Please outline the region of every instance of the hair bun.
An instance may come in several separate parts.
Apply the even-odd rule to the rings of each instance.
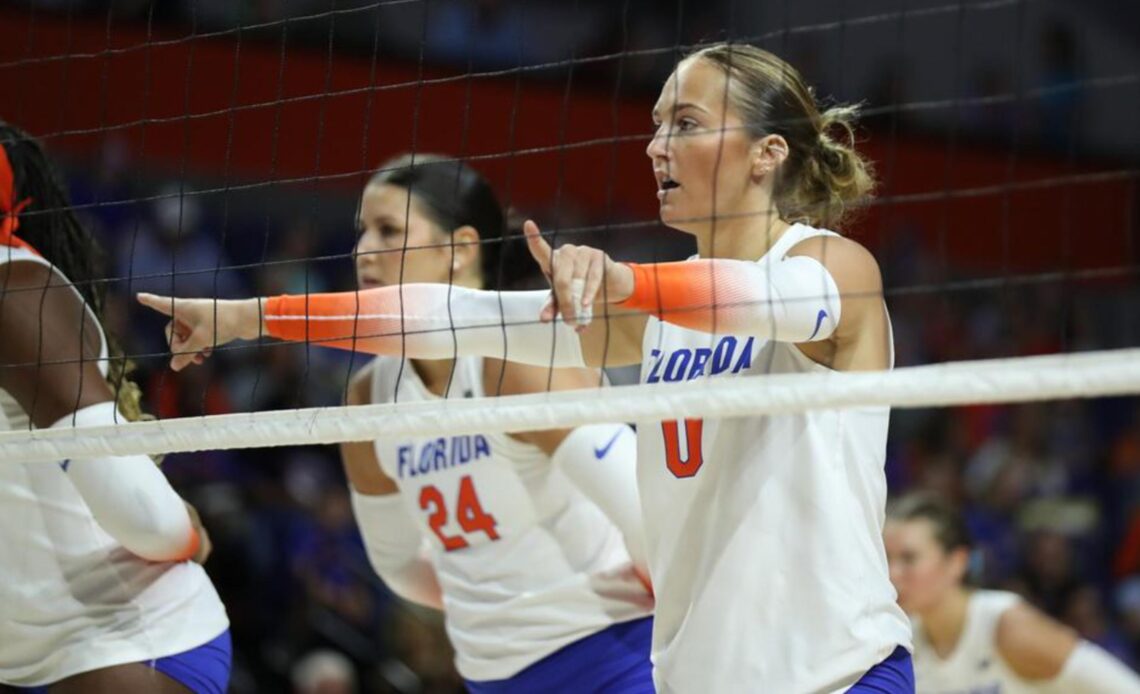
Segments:
[[[816,154],[826,165],[830,169],[835,170],[843,167],[843,154],[835,142],[825,131],[821,130],[817,145],[817,149]]]

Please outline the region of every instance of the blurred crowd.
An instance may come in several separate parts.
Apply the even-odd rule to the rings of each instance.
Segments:
[[[698,43],[729,39],[752,41],[787,58],[820,93],[864,104],[882,128],[958,129],[972,137],[1019,143],[1061,152],[1140,153],[1140,142],[1127,121],[1110,118],[1135,106],[1135,92],[1129,90],[1140,45],[1116,46],[1116,32],[1130,20],[1111,17],[1110,0],[1046,0],[1028,4],[1024,12],[1002,4],[971,15],[941,0],[867,0],[851,4],[830,0],[796,3],[750,3],[737,0],[578,0],[572,4],[555,0],[185,0],[0,0],[0,5],[27,5],[34,12],[85,18],[108,26],[147,25],[171,37],[211,36],[260,45],[426,65],[447,70],[482,74],[519,69],[525,79],[594,83],[616,94],[655,94],[681,52]],[[1115,84],[1127,70],[1133,72],[1115,87],[1088,88],[1086,82],[1104,78]],[[1024,33],[1010,56],[1012,32]]]
[[[893,411],[887,463],[888,483],[892,494],[917,489],[931,490],[962,507],[975,542],[970,575],[974,585],[1011,589],[1134,667],[1140,662],[1140,399],[1104,398],[999,406]],[[901,365],[979,358],[1021,356],[1135,346],[1140,328],[1126,307],[1140,299],[1135,281],[1106,283],[1047,282],[1020,287],[1002,285],[971,292],[942,292],[890,300]],[[900,257],[887,252],[884,272],[888,283],[898,286],[956,279],[940,273],[925,277],[914,265],[899,266]]]

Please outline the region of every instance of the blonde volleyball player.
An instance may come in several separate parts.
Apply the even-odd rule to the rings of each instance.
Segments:
[[[969,589],[963,584],[969,563],[970,539],[964,521],[955,509],[937,498],[916,493],[893,502],[888,510],[885,539],[892,579],[898,592],[900,605],[911,615],[914,632],[914,664],[918,692],[932,694],[1048,694],[1140,693],[1140,678],[1098,646],[1079,638],[1076,634],[1007,591]]]
[[[26,465],[0,461],[0,683],[54,694],[113,691],[215,694],[226,691],[230,666],[228,617],[201,565],[210,547],[194,511],[179,498],[150,458],[129,455]],[[0,121],[0,351],[0,430],[107,424],[123,420],[107,380],[108,344],[98,319],[101,303],[96,271],[99,248],[68,208],[67,198],[39,144],[17,128]]]
[[[868,168],[851,146],[851,109],[835,108],[822,113],[795,69],[770,53],[749,46],[720,44],[697,51],[680,62],[664,87],[652,113],[657,130],[647,149],[657,179],[661,221],[695,237],[698,255],[686,262],[634,266],[616,263],[594,248],[564,246],[552,251],[533,224],[527,229],[532,252],[551,280],[554,295],[541,316],[578,326],[588,364],[607,354],[610,360],[641,363],[644,383],[765,374],[889,369],[893,362],[892,335],[876,261],[862,246],[824,228],[838,224],[847,205],[869,194],[872,184]],[[658,598],[653,646],[657,683],[661,691],[913,692],[909,624],[894,602],[881,537],[886,491],[883,467],[889,410],[876,407],[725,420],[687,419],[638,428],[639,477],[652,575]],[[594,303],[630,318],[587,322]],[[845,132],[842,141],[830,138],[833,128]]]
[[[341,446],[355,511],[372,564],[391,590],[409,600],[442,610],[459,671],[472,692],[652,692],[650,649],[652,598],[645,584],[644,541],[637,496],[635,435],[627,425],[601,425],[512,436],[495,431],[452,437],[443,421],[438,436],[393,438]],[[506,218],[490,185],[479,173],[458,161],[430,155],[400,157],[382,165],[361,193],[355,263],[361,290],[428,282],[451,283],[456,291],[496,284]],[[597,370],[540,368],[475,356],[453,358],[379,357],[357,374],[349,389],[348,404],[419,401],[598,387]]]
[[[695,236],[699,256],[687,262],[634,266],[614,262],[598,249],[568,245],[552,251],[533,224],[526,226],[532,252],[551,280],[553,294],[462,291],[430,283],[349,295],[286,297],[232,302],[147,300],[174,317],[172,367],[180,368],[206,355],[214,344],[266,334],[385,354],[486,354],[537,365],[641,364],[644,383],[768,374],[888,369],[893,363],[892,337],[877,265],[866,249],[823,227],[837,225],[847,205],[866,196],[873,185],[865,164],[851,146],[850,108],[822,112],[792,65],[751,46],[719,44],[698,51],[679,62],[652,112],[658,130],[649,145],[663,222]],[[883,467],[889,410],[871,407],[752,418],[642,423],[638,430],[638,478],[656,606],[653,637],[654,683],[664,692],[913,692],[909,624],[890,583],[882,536],[886,489]]]

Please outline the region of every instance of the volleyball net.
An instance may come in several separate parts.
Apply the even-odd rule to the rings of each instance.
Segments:
[[[111,295],[112,326],[145,376],[151,409],[185,380],[227,381],[227,366],[195,376],[163,375],[161,334],[129,299],[134,292],[223,297],[350,288],[359,189],[380,162],[397,153],[439,153],[485,173],[507,208],[533,216],[560,242],[598,244],[619,260],[672,260],[689,253],[684,239],[661,229],[644,150],[655,92],[677,58],[695,48],[689,23],[712,22],[712,15],[686,14],[684,2],[646,18],[629,1],[605,10],[587,4],[572,13],[506,15],[501,26],[550,26],[560,16],[571,25],[542,47],[522,40],[497,52],[469,44],[457,59],[437,35],[456,9],[409,1],[382,1],[259,22],[236,22],[207,13],[187,24],[164,22],[152,8],[133,15],[5,9],[2,24],[27,40],[2,47],[0,74],[16,96],[3,116],[30,131],[82,181],[74,208],[112,251],[107,277],[94,280]],[[301,408],[253,415],[269,374],[260,363],[281,352],[304,375],[292,385],[295,404],[304,406],[310,378],[331,402],[365,358],[328,358],[318,349],[243,344],[220,349],[214,361],[243,360],[248,389],[222,408],[209,406],[211,384],[196,383],[195,398],[162,409],[162,422],[125,425],[115,432],[9,432],[1,440],[8,460],[47,459],[91,450],[149,452],[242,446],[238,431],[251,436],[250,446],[288,441],[326,443],[364,436],[492,426],[532,428],[618,419],[758,414],[798,407],[849,407],[857,396],[895,408],[1079,396],[1083,374],[1090,395],[1133,393],[1129,350],[1059,356],[1044,362],[1007,358],[1017,353],[1080,352],[1140,345],[1131,305],[1138,273],[1135,142],[1113,127],[1134,104],[1140,73],[1104,57],[1085,36],[1101,30],[1037,1],[994,0],[983,2],[931,2],[901,10],[826,18],[739,8],[731,1],[718,11],[716,37],[769,48],[799,64],[820,94],[864,103],[859,146],[881,175],[880,192],[845,232],[870,247],[885,268],[886,298],[896,317],[901,368],[890,374],[787,377],[770,383],[634,386],[605,393],[552,393],[465,408],[457,403],[342,409]],[[542,286],[520,239],[489,237],[478,244],[499,257],[489,272],[509,286]],[[619,32],[601,49],[575,39],[577,28],[601,23]],[[912,76],[898,67],[945,44],[953,56]],[[989,62],[970,62],[968,35],[995,53]],[[235,413],[175,423],[170,415],[201,415],[214,410]],[[653,41],[637,37],[643,21],[661,30]],[[1013,37],[977,38],[980,26]],[[999,65],[988,78],[975,65]]]
[[[392,620],[366,618],[363,595],[382,593],[365,561],[343,538],[355,533],[334,442],[564,429],[591,423],[772,416],[815,409],[893,408],[885,472],[891,493],[931,487],[970,506],[993,551],[991,584],[1005,584],[1036,546],[1001,535],[1017,515],[1026,529],[1049,527],[1122,548],[1111,562],[1106,550],[1083,563],[1104,586],[1140,572],[1140,483],[1140,363],[1140,48],[1102,4],[1032,0],[911,0],[889,3],[595,0],[482,3],[445,0],[349,0],[327,4],[183,2],[166,3],[5,3],[0,9],[0,118],[34,135],[58,165],[72,197],[71,210],[106,250],[105,269],[76,287],[106,292],[103,323],[122,349],[154,420],[88,427],[0,431],[0,466],[128,454],[170,454],[162,469],[202,512],[217,542],[211,573],[230,609],[245,678],[234,691],[282,691],[289,660],[320,637],[370,668]],[[379,169],[401,153],[465,164],[488,179],[511,231],[526,216],[537,220],[551,242],[595,245],[619,261],[663,262],[691,256],[693,240],[663,225],[646,146],[655,132],[651,111],[678,58],[716,39],[768,48],[798,68],[823,103],[861,103],[855,147],[874,165],[880,188],[839,230],[868,248],[881,267],[897,357],[893,371],[789,374],[740,378],[688,378],[701,370],[681,356],[657,365],[665,377],[651,384],[635,367],[606,368],[612,386],[580,390],[440,399],[342,407],[352,377],[372,356],[268,339],[220,345],[203,365],[172,372],[162,317],[136,304],[135,293],[226,299],[353,290],[362,191]],[[541,291],[548,285],[518,234],[481,234],[476,242],[419,237],[397,228],[394,245],[376,256],[399,259],[386,276],[416,280],[412,258],[443,258],[477,243],[488,286]],[[377,675],[407,692],[436,676],[448,687],[449,657],[434,665],[424,653],[428,647]],[[11,373],[75,366],[43,357],[32,363],[0,363],[0,383]],[[307,547],[291,524],[311,516]],[[0,321],[15,291],[0,282]],[[455,339],[450,316],[436,315],[444,339]],[[312,591],[295,606],[277,598]]]
[[[312,408],[255,413],[243,413],[93,427],[0,433],[0,457],[9,462],[53,461],[107,455],[179,453],[205,450],[336,443],[381,438],[405,438],[473,434],[486,431],[526,432],[616,421],[646,422],[691,418],[720,418],[790,414],[807,410],[873,407],[918,408],[992,404],[1012,404],[1046,400],[1134,395],[1140,392],[1140,348],[1065,355],[986,360],[903,368],[888,372],[781,374],[740,379],[616,386],[604,390],[582,390],[495,397],[489,402],[474,399],[421,401],[340,408]]]
[[[1134,305],[1137,275],[1136,144],[1123,127],[1140,78],[1133,62],[1107,59],[1087,38],[1101,28],[1035,1],[993,0],[973,3],[930,2],[901,10],[832,17],[808,10],[724,8],[694,12],[681,2],[651,19],[630,2],[500,16],[503,32],[531,21],[552,31],[549,46],[522,40],[480,50],[478,23],[466,27],[469,46],[448,45],[439,33],[447,21],[471,19],[451,5],[383,1],[256,22],[194,13],[189,23],[164,22],[154,11],[89,13],[6,9],[0,21],[27,39],[0,48],[0,74],[16,96],[3,116],[36,135],[81,183],[74,210],[111,249],[108,276],[94,281],[111,296],[111,321],[146,383],[147,402],[163,421],[125,424],[117,430],[8,432],[0,440],[6,460],[45,460],[91,453],[162,452],[340,441],[423,432],[442,424],[456,432],[488,427],[515,431],[600,421],[757,414],[873,403],[901,408],[1136,393],[1132,348],[1140,344]],[[672,260],[692,252],[683,237],[662,229],[645,150],[656,91],[676,60],[695,48],[701,22],[714,22],[715,37],[767,47],[799,65],[820,96],[864,103],[857,147],[876,165],[881,189],[844,232],[870,248],[882,264],[902,367],[891,373],[783,376],[758,383],[688,383],[512,397],[476,405],[446,401],[346,409],[303,405],[336,403],[352,371],[368,357],[329,357],[326,350],[259,343],[224,346],[198,375],[164,374],[160,323],[132,304],[133,292],[222,297],[350,289],[359,191],[381,162],[398,153],[439,153],[485,174],[507,208],[538,219],[557,242],[597,244],[619,260]],[[542,279],[517,236],[478,241],[498,262],[487,271],[507,286],[542,287]],[[289,378],[293,408],[265,413],[256,391],[274,387],[273,359],[302,374]],[[603,45],[581,40],[580,27],[602,24],[617,32]],[[906,60],[934,54],[941,45],[951,56],[906,74]],[[134,166],[150,167],[160,184],[129,180]],[[228,390],[228,406],[209,405],[213,386]],[[965,48],[979,40],[994,56],[974,59]],[[638,34],[643,23],[660,30],[651,40]]]

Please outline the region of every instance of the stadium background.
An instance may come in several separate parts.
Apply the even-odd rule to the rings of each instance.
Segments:
[[[567,238],[600,245],[624,260],[676,259],[690,252],[684,237],[660,228],[645,149],[653,101],[681,46],[721,37],[749,39],[797,64],[819,94],[866,104],[861,148],[877,162],[881,197],[846,232],[872,248],[884,269],[900,365],[1140,345],[1138,181],[1140,152],[1140,9],[1109,0],[881,1],[461,0],[170,2],[0,2],[0,116],[41,137],[58,160],[83,217],[107,248],[108,325],[135,359],[149,410],[165,417],[338,404],[348,375],[364,359],[302,346],[271,345],[223,352],[204,367],[174,374],[164,369],[161,324],[128,300],[133,291],[229,296],[352,288],[355,199],[371,168],[393,153],[411,150],[459,155],[488,175],[511,207]],[[900,411],[893,414],[887,469],[891,491],[932,488],[962,503],[980,544],[975,575],[986,585],[1011,587],[1136,667],[1140,653],[1140,406],[1134,397],[1001,407]],[[291,679],[305,655],[331,648],[353,661],[359,691],[451,691],[458,685],[437,617],[399,604],[370,572],[354,525],[335,449],[314,447],[171,455],[163,465],[181,492],[201,509],[216,547],[208,567],[232,618],[236,652],[233,692],[302,690]],[[516,243],[505,270],[512,284],[537,286],[524,249]]]

